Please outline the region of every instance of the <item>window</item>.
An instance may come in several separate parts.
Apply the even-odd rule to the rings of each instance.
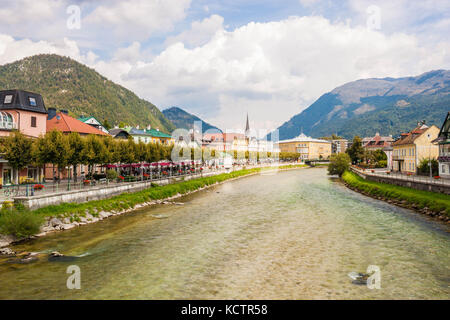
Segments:
[[[37,124],[36,117],[32,116],[31,119],[31,127],[35,127],[33,128],[37,127]]]
[[[13,95],[6,95],[4,98],[4,104],[11,104],[12,102]]]
[[[30,107],[31,106],[37,107],[35,106],[37,106],[36,101],[37,100],[33,97],[28,97]]]

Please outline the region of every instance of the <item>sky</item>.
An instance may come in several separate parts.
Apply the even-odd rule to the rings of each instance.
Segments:
[[[161,109],[178,106],[225,130],[243,129],[248,112],[252,129],[271,131],[306,108],[322,95],[347,82],[363,78],[411,76],[438,69],[450,69],[450,0],[343,0],[339,1],[323,0],[121,0],[20,0],[10,1],[0,0],[0,65],[41,53],[54,53],[68,56],[93,68],[101,74],[133,91],[140,97],[150,101]]]

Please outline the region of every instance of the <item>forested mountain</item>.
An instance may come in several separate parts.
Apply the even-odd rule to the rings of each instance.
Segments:
[[[205,122],[193,114],[189,113],[178,107],[172,107],[163,111],[164,116],[172,122],[177,128],[192,129],[195,121],[200,121],[202,124],[202,131],[204,132],[209,129],[221,130],[216,127],[210,124]]]
[[[450,71],[439,70],[426,73],[416,77],[372,79],[359,80],[345,84],[322,96],[308,108],[285,123],[279,129],[280,140],[298,137],[303,127],[303,132],[314,137],[327,136],[335,134],[351,139],[354,135],[367,136],[373,136],[377,132],[383,135],[391,135],[396,136],[403,132],[410,131],[421,120],[426,120],[428,124],[433,124],[440,127],[450,109]]]
[[[26,58],[0,67],[0,90],[11,89],[21,89],[39,93],[43,96],[47,108],[52,107],[67,110],[75,116],[94,116],[100,121],[107,119],[110,124],[118,124],[122,122],[131,125],[147,126],[149,124],[154,128],[158,128],[162,131],[171,132],[175,127],[170,121],[166,119],[157,107],[148,101],[141,99],[129,90],[105,78],[94,70],[67,57],[51,54],[43,54]]]

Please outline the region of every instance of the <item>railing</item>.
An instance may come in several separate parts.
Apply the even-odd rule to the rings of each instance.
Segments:
[[[110,186],[141,182],[151,182],[174,178],[184,177],[206,173],[222,171],[226,171],[224,168],[215,168],[205,169],[196,168],[193,170],[183,170],[182,172],[166,170],[167,174],[164,174],[165,171],[144,175],[139,175],[135,176],[129,181],[119,179],[108,180],[110,179],[88,180],[80,179],[76,182],[69,180],[59,182],[52,182],[12,185],[4,185],[0,191],[0,200],[10,200],[16,197],[26,197],[44,195],[68,191],[85,190],[91,188],[97,188],[103,186]],[[35,187],[41,185],[44,187],[41,189]]]
[[[356,166],[351,166],[352,170],[356,172],[364,175],[371,176],[386,178],[394,180],[400,180],[415,183],[422,183],[434,185],[449,186],[450,188],[450,179],[440,177],[438,178],[426,176],[421,176],[413,174],[407,173],[392,172],[388,170],[384,169],[362,169]]]

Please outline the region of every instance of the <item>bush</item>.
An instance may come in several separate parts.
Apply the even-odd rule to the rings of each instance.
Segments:
[[[376,168],[387,168],[387,161],[385,160],[381,160],[376,163]]]
[[[422,159],[417,169],[418,169],[418,174],[420,175],[429,176],[430,174],[430,172],[429,159]],[[435,176],[439,174],[439,164],[437,160],[435,159],[431,159],[432,175]]]
[[[18,206],[6,209],[0,210],[0,233],[7,235],[12,235],[18,238],[24,238],[39,233],[40,227],[44,221],[43,217],[34,213],[27,209],[23,208],[23,206]]]
[[[110,169],[106,171],[106,177],[108,180],[112,180],[117,179],[118,175],[118,173],[114,170]]]

